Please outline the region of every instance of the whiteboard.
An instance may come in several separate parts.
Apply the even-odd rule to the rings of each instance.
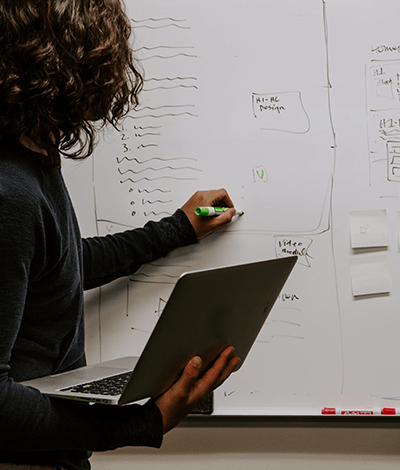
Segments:
[[[128,0],[127,7],[136,32],[133,46],[146,74],[139,107],[127,117],[120,132],[106,129],[93,156],[82,163],[66,161],[63,168],[84,236],[112,233],[172,214],[195,190],[225,187],[244,216],[196,245],[176,250],[165,258],[141,268],[138,273],[86,294],[88,361],[140,354],[179,275],[186,271],[298,254],[299,260],[243,367],[215,393],[215,415],[319,415],[323,407],[392,407],[400,400],[399,289],[400,131],[400,3],[393,0],[228,0]]]

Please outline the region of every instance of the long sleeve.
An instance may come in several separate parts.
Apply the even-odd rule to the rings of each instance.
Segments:
[[[96,237],[83,240],[84,272],[84,288],[89,289],[102,285],[120,277],[132,274],[144,264],[165,256],[173,249],[196,242],[197,238],[193,228],[183,211],[178,209],[173,216],[164,218],[158,222],[148,222],[144,227],[104,237]]]

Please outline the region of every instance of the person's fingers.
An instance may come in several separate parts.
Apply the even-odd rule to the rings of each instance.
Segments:
[[[235,208],[229,208],[228,210],[221,214],[211,219],[210,222],[213,226],[215,229],[227,224],[231,221],[236,212]]]
[[[194,356],[185,367],[179,380],[178,381],[183,388],[188,391],[192,389],[199,376],[201,369],[202,364],[202,360],[199,356]]]
[[[185,367],[181,376],[173,386],[163,394],[156,398],[155,401],[160,410],[163,421],[164,434],[174,427],[212,391],[226,380],[236,366],[239,360],[233,353],[233,347],[228,347],[222,352],[213,365],[204,375],[203,377],[199,378],[202,366],[202,360],[199,356],[194,356]]]
[[[230,223],[235,213],[233,203],[227,192],[223,187],[222,189],[203,191],[197,191],[181,208],[185,213],[193,227],[195,231],[197,238],[201,239],[223,226]],[[227,211],[215,217],[206,217],[195,215],[195,209],[200,206],[228,207]]]
[[[229,362],[222,372],[216,383],[214,384],[214,388],[217,388],[223,384],[232,373],[239,363],[241,358],[237,357],[233,357]]]
[[[198,380],[196,386],[206,394],[210,392],[216,388],[220,385],[227,379],[239,362],[241,360],[235,356],[233,358],[234,347],[228,347],[222,352],[210,369],[206,372],[202,378]]]
[[[228,193],[224,188],[220,188],[220,189],[210,191],[211,201],[211,205],[217,205],[219,204],[224,207],[228,207],[233,208],[234,206],[232,201]]]

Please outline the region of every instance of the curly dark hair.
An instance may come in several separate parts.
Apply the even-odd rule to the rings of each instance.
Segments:
[[[131,25],[121,0],[0,0],[0,140],[7,136],[20,141],[27,138],[48,154],[44,159],[46,164],[58,166],[60,162],[60,153],[71,158],[83,158],[93,153],[96,131],[109,122],[116,128],[121,118],[133,107],[138,104],[138,95],[143,85],[143,77],[130,47]]]

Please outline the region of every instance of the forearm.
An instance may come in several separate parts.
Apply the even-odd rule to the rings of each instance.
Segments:
[[[104,237],[96,237],[83,240],[84,270],[85,289],[89,289],[103,285],[120,277],[132,274],[145,264],[165,256],[173,249],[196,242],[197,238],[192,226],[182,210],[177,210],[173,216],[165,218],[157,222],[149,222],[144,227]]]
[[[50,398],[31,388],[26,387],[8,380],[6,384],[3,379],[0,391],[0,410],[2,426],[0,426],[0,456],[4,452],[34,452],[71,449],[97,451],[103,451],[125,446],[145,446],[160,447],[162,440],[162,421],[160,412],[152,400],[144,406],[134,405],[126,407],[99,405],[83,405],[60,399]]]

